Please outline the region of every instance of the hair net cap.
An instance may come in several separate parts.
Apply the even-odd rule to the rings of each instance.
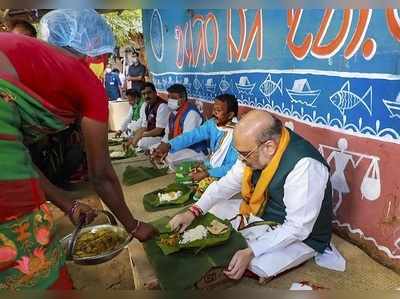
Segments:
[[[69,9],[58,9],[50,12],[43,16],[40,22],[40,28],[41,38],[50,43],[62,47],[70,47],[81,53],[92,57],[108,53],[113,53],[115,46],[115,41],[113,33],[110,27],[106,22],[106,20],[93,9],[83,9],[79,10]]]

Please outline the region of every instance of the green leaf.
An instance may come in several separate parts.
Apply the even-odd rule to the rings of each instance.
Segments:
[[[176,167],[176,182],[182,184],[191,184],[192,182],[192,178],[189,174],[195,167],[199,166],[199,162],[195,161],[185,161],[181,163],[180,164],[180,165]]]
[[[110,138],[112,139],[108,139],[108,145],[110,146],[114,146],[119,145],[123,143],[123,139],[121,138]]]
[[[184,244],[178,244],[174,247],[163,244],[159,241],[160,239],[157,240],[157,244],[165,255],[168,255],[179,251],[182,249],[192,249],[195,255],[205,248],[212,247],[223,244],[230,238],[232,227],[228,220],[221,220],[212,214],[208,213],[203,216],[195,219],[191,225],[186,229],[188,230],[193,228],[199,225],[209,226],[214,219],[225,224],[228,226],[228,230],[224,233],[219,235],[214,235],[208,232],[207,238],[200,240],[196,240],[192,242]],[[173,233],[169,233],[165,230],[166,222],[164,224],[164,230],[159,232],[162,234],[158,237],[160,238],[167,237]],[[163,220],[164,221],[170,221],[165,218],[162,218],[156,225],[162,227]]]
[[[127,166],[123,174],[123,183],[128,186],[131,185],[139,183],[143,181],[165,175],[167,174],[168,169],[158,169],[151,167],[140,167],[142,166],[137,167]]]
[[[192,200],[193,190],[187,186],[174,183],[164,188],[160,189],[144,195],[143,200],[143,205],[147,211],[154,211],[163,209],[174,208],[186,205],[193,202]],[[158,195],[158,193],[176,192],[177,191],[181,191],[182,195],[173,201],[167,202],[160,202]]]
[[[143,243],[144,249],[160,283],[162,290],[177,290],[192,289],[196,283],[206,272],[215,267],[226,267],[229,263],[233,255],[239,250],[247,248],[247,242],[240,233],[232,229],[229,239],[220,246],[207,247],[203,249],[195,255],[194,252],[197,249],[187,249],[165,255],[158,245],[156,240],[152,239]],[[156,227],[163,229],[162,234],[166,233],[166,226],[171,217],[163,217],[151,223]]]

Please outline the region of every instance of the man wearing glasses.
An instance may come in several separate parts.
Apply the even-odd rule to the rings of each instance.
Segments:
[[[306,261],[330,248],[332,212],[332,196],[328,164],[316,149],[307,141],[282,125],[281,121],[264,111],[251,111],[243,117],[234,130],[234,143],[240,158],[226,176],[209,186],[198,202],[186,212],[177,215],[170,222],[172,229],[182,231],[196,218],[209,211],[222,219],[230,219],[233,227],[239,230],[248,242],[248,248],[237,252],[232,258],[227,268],[223,272],[226,277],[237,280],[243,276],[247,269],[254,273],[264,281],[268,281],[277,275]],[[241,194],[241,199],[231,199],[237,193]]]

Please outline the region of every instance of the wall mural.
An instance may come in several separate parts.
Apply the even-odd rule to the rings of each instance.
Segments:
[[[167,10],[145,10],[143,14],[144,31],[150,69],[157,89],[163,93],[172,83],[180,83],[186,86],[190,96],[207,105],[219,93],[231,93],[237,96],[241,106],[271,111],[284,120],[285,124],[313,142],[331,166],[331,177],[334,193],[334,223],[338,231],[358,244],[374,257],[400,272],[400,182],[397,178],[400,171],[396,165],[400,165],[400,67],[400,9],[345,9],[305,10],[301,9],[277,10],[250,9],[200,10],[171,9]]]

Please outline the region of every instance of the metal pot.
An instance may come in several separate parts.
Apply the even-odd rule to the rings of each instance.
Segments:
[[[125,246],[127,246],[133,237],[127,233],[125,229],[119,226],[113,214],[107,211],[103,210],[99,212],[101,212],[107,216],[111,224],[98,225],[83,227],[83,221],[76,227],[72,234],[66,236],[60,240],[61,243],[66,250],[66,256],[67,260],[73,261],[78,264],[85,265],[94,265],[103,263],[108,261],[115,257],[122,252]],[[106,229],[105,228],[123,236],[124,236],[125,241],[116,248],[111,251],[106,252],[95,256],[86,257],[82,257],[74,256],[74,251],[77,239],[80,234],[87,232],[95,232],[98,230]]]

